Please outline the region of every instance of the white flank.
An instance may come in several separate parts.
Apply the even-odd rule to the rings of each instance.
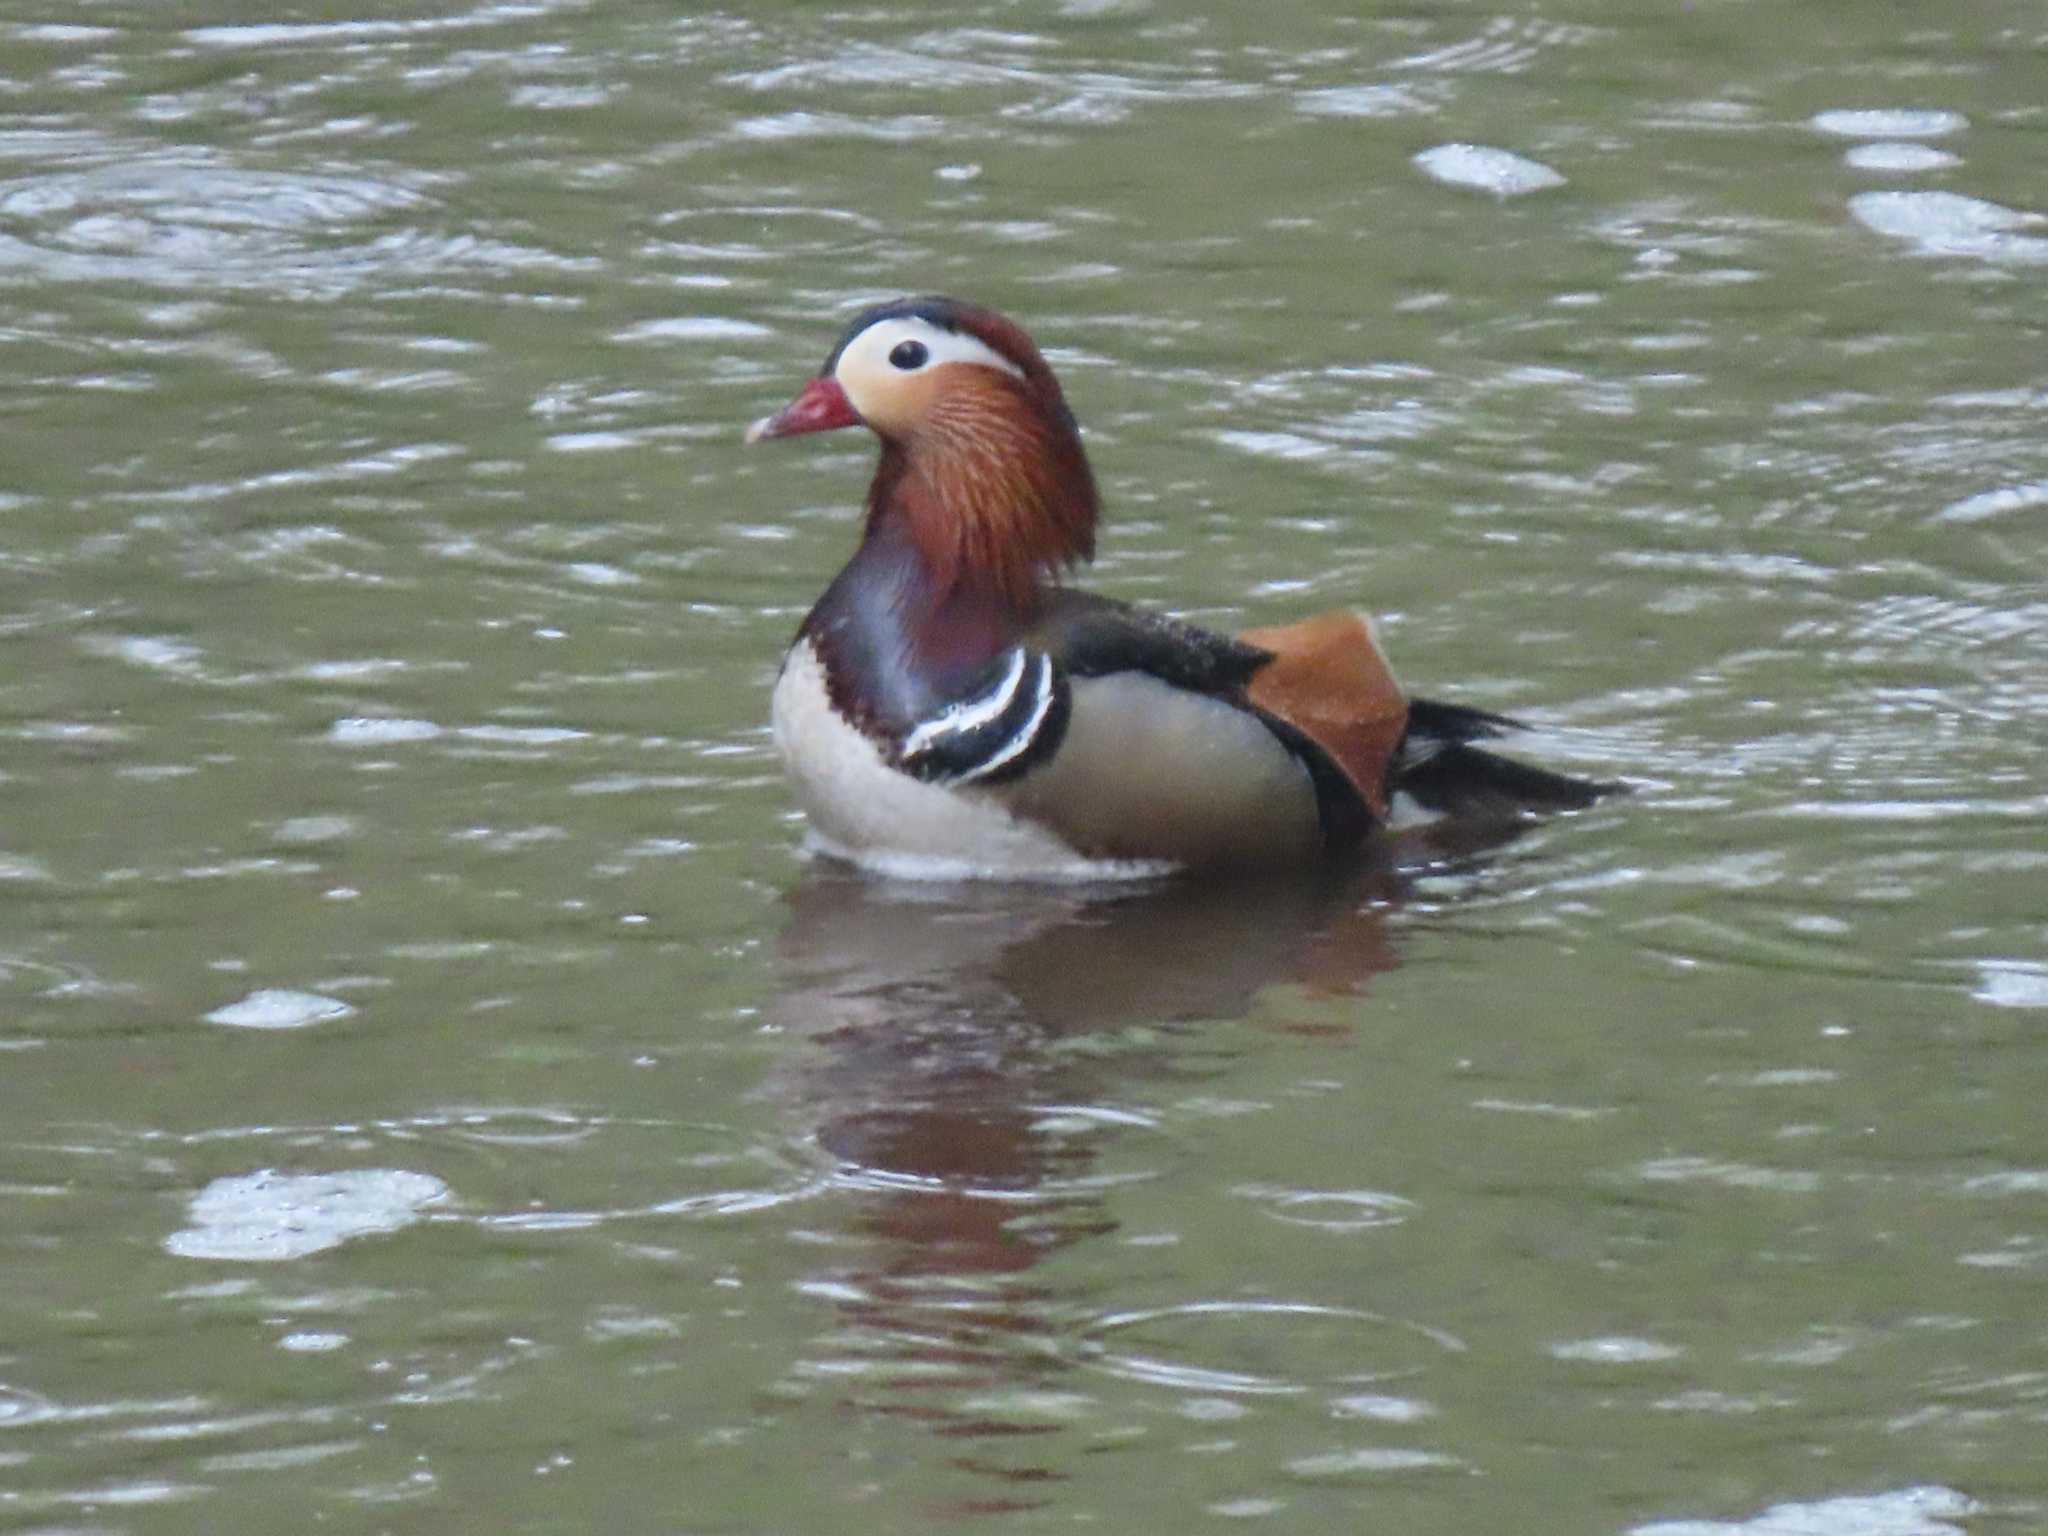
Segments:
[[[945,788],[924,783],[887,765],[874,743],[831,708],[820,660],[808,643],[801,642],[788,654],[772,698],[772,731],[796,794],[811,824],[814,843],[831,854],[895,877],[940,880],[990,878],[1071,881],[1126,879],[1164,871],[1165,863],[1115,863],[1087,858],[1048,829],[1011,813],[990,790]]]
[[[1317,856],[1321,834],[1313,785],[1305,769],[1255,717],[1226,703],[1181,689],[1140,672],[1072,680],[1070,721],[1060,747],[1048,762],[986,794],[1057,831],[1071,845],[1108,857],[1168,859],[1176,863],[1249,865],[1308,861]]]
[[[818,847],[881,873],[919,879],[1117,880],[1153,875],[1182,864],[1288,864],[1317,858],[1321,835],[1313,786],[1306,771],[1255,716],[1136,672],[1071,682],[1072,713],[1060,747],[1049,760],[1007,784],[940,786],[919,781],[887,764],[876,744],[831,708],[821,661],[807,642],[787,656],[771,703],[774,736]],[[1052,701],[1050,662],[1041,658],[1044,708]]]

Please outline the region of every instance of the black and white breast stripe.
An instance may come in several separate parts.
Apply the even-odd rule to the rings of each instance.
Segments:
[[[1069,684],[1047,654],[1016,647],[997,658],[988,684],[911,728],[898,749],[898,766],[919,779],[940,784],[992,784],[1014,779],[1051,755],[1065,735],[1071,703]]]

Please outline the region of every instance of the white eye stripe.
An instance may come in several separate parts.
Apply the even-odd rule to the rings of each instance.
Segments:
[[[912,315],[878,321],[852,339],[844,348],[834,368],[834,376],[846,387],[891,373],[915,372],[896,368],[888,362],[891,352],[907,340],[922,344],[929,360],[924,367],[957,361],[995,368],[1022,379],[1023,369],[970,333],[950,331]]]

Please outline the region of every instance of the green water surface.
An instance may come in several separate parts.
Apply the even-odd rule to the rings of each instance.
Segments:
[[[1764,3],[1179,7],[1145,0],[732,8],[558,3],[229,10],[92,0],[0,14],[0,1530],[28,1532],[782,1532],[1073,1529],[1986,1536],[2048,1527],[2048,20],[2030,0],[1936,8]],[[1083,421],[1109,510],[1092,585],[1226,627],[1363,604],[1416,690],[1530,718],[1526,755],[1637,790],[1468,861],[1274,886],[1096,891],[889,886],[808,859],[763,724],[781,648],[850,545],[871,447],[851,434],[744,451],[740,428],[788,398],[862,301],[953,290],[1015,314],[1047,348]],[[1413,157],[1458,143],[1513,152],[1563,180],[1522,194],[1446,182]]]

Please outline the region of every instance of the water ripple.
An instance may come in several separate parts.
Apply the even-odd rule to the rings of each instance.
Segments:
[[[1260,1185],[1239,1186],[1232,1193],[1261,1202],[1270,1218],[1290,1224],[1339,1234],[1396,1226],[1407,1220],[1414,1207],[1414,1202],[1399,1196],[1372,1190],[1333,1190],[1283,1189]]]
[[[1415,1364],[1417,1340],[1430,1344],[1434,1351],[1463,1352],[1467,1346],[1454,1335],[1434,1327],[1365,1310],[1308,1303],[1211,1301],[1109,1314],[1088,1325],[1083,1334],[1091,1365],[1125,1379],[1204,1393],[1293,1396],[1337,1379],[1357,1379],[1360,1371],[1390,1369],[1388,1355]],[[1197,1351],[1252,1354],[1269,1361],[1275,1352],[1300,1355],[1298,1369],[1278,1375],[1268,1363],[1255,1371],[1190,1357]],[[1143,1353],[1113,1343],[1129,1332],[1158,1343]],[[1191,1331],[1202,1343],[1167,1346],[1167,1339]],[[1266,1333],[1273,1327],[1282,1331],[1276,1340]]]
[[[190,27],[181,35],[195,45],[222,50],[305,46],[320,49],[380,39],[407,39],[532,19],[560,7],[545,0],[494,0],[469,11],[446,16],[383,20],[356,19],[326,22],[253,22]]]
[[[186,290],[261,290],[296,297],[334,299],[368,283],[454,273],[586,270],[591,264],[461,231],[387,227],[397,218],[421,216],[432,208],[423,192],[399,179],[250,170],[207,158],[162,156],[85,170],[56,172],[0,183],[0,272],[60,282],[128,282]],[[350,236],[363,225],[387,226],[384,233]]]

